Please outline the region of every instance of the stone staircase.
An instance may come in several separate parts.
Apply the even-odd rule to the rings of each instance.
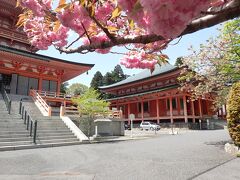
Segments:
[[[29,132],[27,131],[22,119],[21,119],[19,115],[14,113],[8,114],[6,106],[1,94],[0,95],[0,151],[3,150],[12,150],[20,148],[25,148],[30,147],[34,145],[32,139],[29,135]]]
[[[4,102],[1,96],[0,103],[0,131],[1,129],[0,136],[0,146],[5,144],[10,146],[6,150],[22,149],[18,145],[29,145],[22,148],[50,147],[57,146],[73,145],[82,143],[79,140],[70,130],[64,123],[59,116],[55,116],[49,117],[43,116],[32,100],[30,96],[25,96],[13,95],[11,94],[10,96],[12,100],[12,106],[11,115],[8,115]],[[23,100],[23,104],[28,113],[30,114],[33,120],[37,120],[37,133],[36,144],[32,143],[33,141],[32,137],[29,136],[29,131],[26,130],[26,125],[24,125],[24,121],[21,119],[21,115],[19,115],[19,105],[22,98]],[[12,138],[11,143],[7,141]],[[8,121],[5,123],[4,125],[4,121]]]

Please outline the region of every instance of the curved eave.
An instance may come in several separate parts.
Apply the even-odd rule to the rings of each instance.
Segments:
[[[86,64],[74,62],[72,62],[65,60],[55,58],[37,54],[28,52],[26,51],[16,49],[0,45],[0,52],[5,56],[12,59],[13,60],[18,60],[30,62],[34,63],[33,64],[46,66],[59,69],[63,69],[64,71],[62,78],[62,81],[67,81],[91,69],[94,65],[95,64]]]
[[[106,91],[110,90],[117,89],[120,87],[127,86],[131,86],[131,85],[141,82],[142,84],[144,80],[145,81],[156,78],[157,77],[162,76],[175,71],[180,70],[178,69],[180,68],[176,67],[172,69],[158,74],[153,75],[140,79],[135,80],[130,82],[125,83],[121,83],[121,81],[117,83],[111,85],[99,87],[99,89],[105,91],[106,89]]]

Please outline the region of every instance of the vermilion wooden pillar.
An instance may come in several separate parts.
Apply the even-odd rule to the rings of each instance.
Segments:
[[[173,112],[172,101],[172,97],[169,98],[170,106],[170,115],[171,123],[173,123]]]
[[[57,94],[60,95],[61,85],[61,80],[58,80],[57,83]]]
[[[143,122],[144,120],[144,113],[143,100],[141,100],[141,118]]]
[[[130,118],[129,120],[130,112],[130,103],[127,104],[128,108],[128,114],[127,119],[128,117],[128,123],[130,126]]]
[[[201,119],[202,117],[202,106],[201,99],[198,99],[199,107],[199,112]]]
[[[177,101],[177,104],[178,116],[182,115],[180,113],[181,109],[180,104],[180,98],[178,97],[176,97]]]
[[[156,108],[157,112],[156,110],[157,114],[157,123],[160,123],[159,114],[159,99],[156,99]]]
[[[207,115],[209,115],[209,105],[208,100],[205,100],[206,104],[207,109],[206,107]]]
[[[191,101],[192,115],[193,119],[193,123],[195,123],[195,114],[194,103],[195,102]]]
[[[188,123],[187,112],[187,106],[186,102],[187,104],[186,100],[186,96],[184,94],[183,98],[184,108],[184,115],[185,123]]]

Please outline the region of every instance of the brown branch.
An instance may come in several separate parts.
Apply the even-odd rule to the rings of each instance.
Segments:
[[[188,34],[194,33],[195,32],[218,24],[223,22],[240,16],[240,4],[239,0],[233,0],[230,5],[224,8],[215,15],[208,15],[195,20],[190,23],[187,27],[178,37]],[[160,36],[153,34],[149,34],[151,35],[143,35],[137,36],[134,38],[128,38],[120,37],[116,38],[116,41],[106,41],[101,43],[97,43],[88,45],[83,45],[77,48],[73,49],[61,49],[59,50],[68,54],[71,53],[76,53],[76,52],[80,53],[83,51],[88,51],[94,49],[102,49],[109,48],[115,46],[129,44],[136,44],[134,43],[146,44],[151,43],[156,41],[165,40],[162,36]]]
[[[89,15],[94,22],[96,23],[98,27],[104,31],[104,32],[108,37],[111,41],[115,42],[116,40],[116,38],[109,32],[107,28],[103,27],[103,25],[93,16]]]
[[[240,4],[239,0],[233,0],[231,5],[230,5],[227,7],[226,7],[220,11],[215,15],[208,15],[201,18],[195,20],[187,26],[187,28],[182,32],[180,36],[183,35],[190,34],[195,32],[206,28],[211,27],[218,24],[226,21],[240,16]]]
[[[79,40],[81,39],[79,38],[82,38],[84,36],[85,32],[84,33],[77,38],[77,39],[72,42],[66,47],[67,49],[73,45],[73,44]]]

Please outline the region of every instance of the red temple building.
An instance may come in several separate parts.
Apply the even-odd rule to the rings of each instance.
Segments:
[[[210,118],[216,114],[212,109],[212,102],[213,100],[211,96],[206,96],[202,99],[192,100],[190,92],[180,91],[180,86],[177,79],[180,74],[181,69],[176,67],[169,64],[166,64],[161,66],[157,65],[152,73],[148,70],[145,70],[142,72],[117,83],[111,85],[100,87],[103,92],[112,94],[116,96],[116,98],[109,99],[110,103],[111,103],[110,108],[114,108],[118,110],[122,110],[123,117],[127,122],[130,114],[135,114],[135,121],[143,121],[148,120],[154,121],[158,123],[165,122],[185,122],[185,123],[198,121],[200,119]]]
[[[41,55],[34,53],[38,50],[32,47],[29,42],[26,35],[21,28],[16,28],[16,23],[18,19],[18,15],[21,13],[21,9],[16,8],[16,0],[0,0],[1,5],[0,8],[0,73],[2,81],[5,87],[9,93],[13,94],[28,95],[31,89],[42,91],[47,91],[54,92],[58,94],[60,93],[60,87],[61,83],[69,80],[91,69],[94,66],[91,64],[86,64],[78,63]]]

